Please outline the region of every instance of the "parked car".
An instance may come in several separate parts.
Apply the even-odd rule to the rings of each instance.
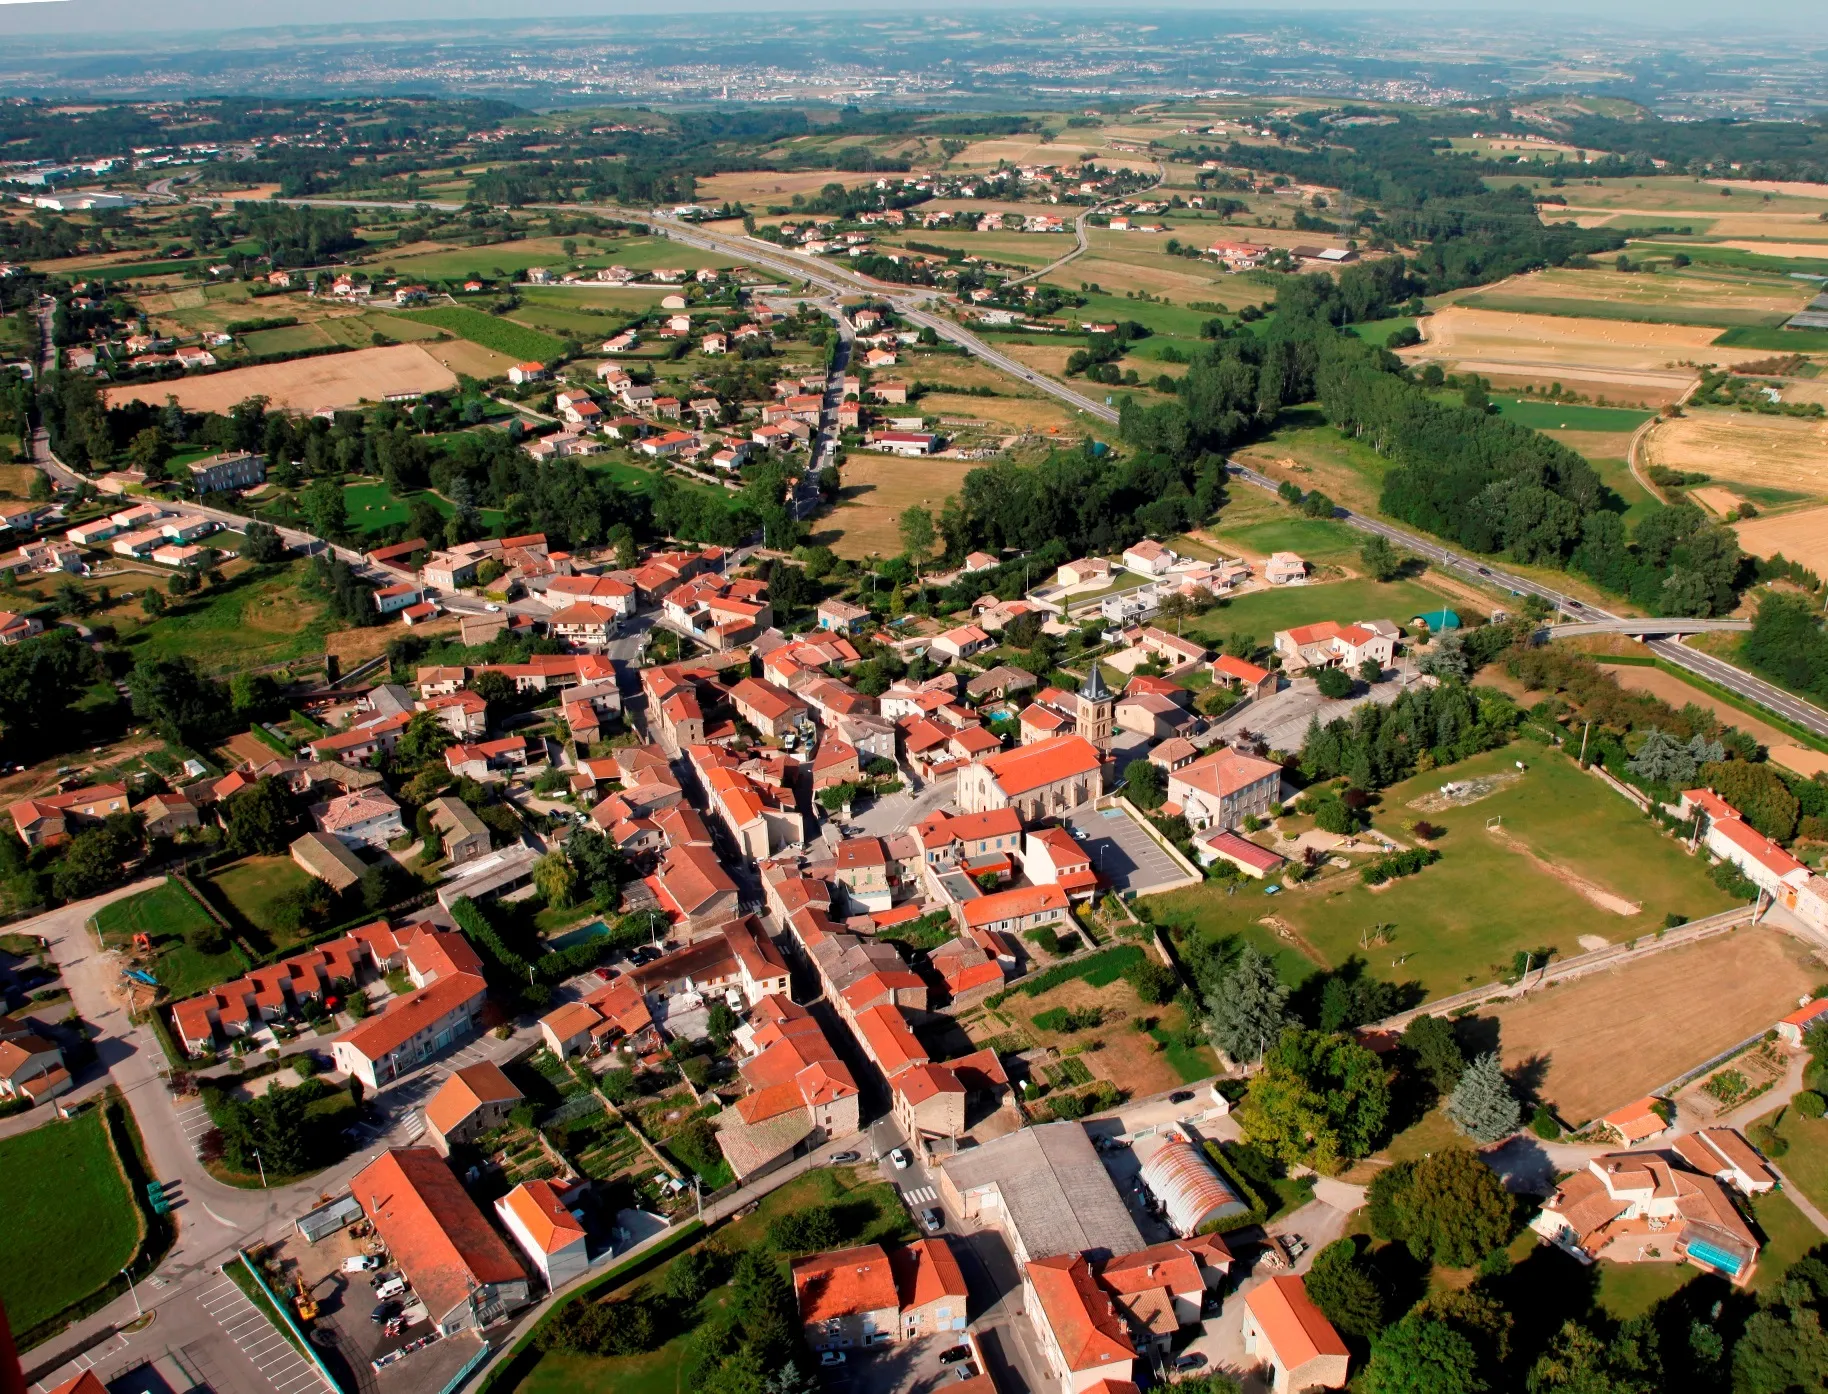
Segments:
[[[860,1153],[853,1151],[842,1151],[833,1154],[829,1160],[834,1165],[855,1163],[860,1160]]]
[[[835,1366],[844,1364],[847,1358],[844,1352],[832,1350],[821,1351],[819,1362],[821,1366]]]
[[[348,1273],[363,1272],[378,1268],[381,1263],[380,1257],[373,1255],[357,1255],[345,1258],[341,1266],[341,1271]]]
[[[370,1315],[370,1320],[378,1324],[385,1323],[400,1312],[400,1304],[395,1301],[384,1301],[375,1306]]]
[[[942,1364],[952,1364],[964,1360],[969,1360],[971,1356],[971,1347],[961,1344],[941,1352],[939,1359]]]
[[[910,1152],[904,1147],[898,1147],[889,1154],[889,1158],[896,1170],[904,1170],[908,1168],[912,1160]]]
[[[936,1207],[928,1207],[919,1212],[919,1221],[923,1229],[930,1234],[938,1234],[944,1227],[944,1217]]]
[[[1191,1101],[1194,1097],[1194,1092],[1186,1090],[1181,1090],[1170,1094],[1168,1101],[1173,1104],[1178,1104]]]
[[[375,1294],[378,1299],[385,1300],[401,1296],[407,1289],[407,1284],[404,1278],[396,1275],[375,1289]]]
[[[1172,1367],[1177,1371],[1182,1371],[1198,1369],[1204,1367],[1207,1362],[1207,1358],[1204,1354],[1196,1352],[1189,1352],[1176,1358]]]

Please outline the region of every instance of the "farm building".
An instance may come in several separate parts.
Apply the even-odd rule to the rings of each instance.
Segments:
[[[1170,1136],[1141,1166],[1140,1178],[1166,1209],[1169,1224],[1182,1238],[1190,1237],[1212,1222],[1245,1213],[1249,1208],[1222,1178],[1209,1160],[1184,1137]]]

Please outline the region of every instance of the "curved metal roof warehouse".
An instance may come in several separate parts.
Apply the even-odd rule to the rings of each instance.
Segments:
[[[1248,1208],[1202,1153],[1186,1140],[1176,1137],[1167,1140],[1141,1164],[1141,1180],[1165,1207],[1169,1223],[1178,1235],[1189,1238],[1210,1222],[1246,1212]]]

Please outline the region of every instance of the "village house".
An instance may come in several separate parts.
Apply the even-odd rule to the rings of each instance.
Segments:
[[[1247,816],[1265,816],[1270,805],[1281,800],[1282,766],[1226,747],[1169,773],[1168,798],[1197,830],[1213,826],[1228,829],[1237,827]]]
[[[1613,1153],[1591,1159],[1586,1168],[1565,1179],[1530,1224],[1533,1230],[1586,1264],[1602,1258],[1617,1262],[1686,1261],[1742,1286],[1750,1281],[1759,1249],[1759,1242],[1734,1205],[1727,1190],[1711,1172],[1733,1166],[1708,1148],[1704,1158],[1710,1174],[1695,1172],[1659,1151]]]
[[[1394,641],[1387,635],[1362,624],[1342,625],[1332,620],[1276,632],[1274,638],[1275,651],[1283,658],[1283,671],[1291,675],[1332,667],[1355,671],[1368,661],[1376,662],[1380,668],[1387,667],[1394,657]]]
[[[1349,1353],[1341,1337],[1308,1296],[1301,1276],[1286,1274],[1272,1276],[1246,1293],[1243,1320],[1244,1351],[1267,1369],[1270,1394],[1299,1394],[1303,1390],[1345,1388],[1348,1376]]]
[[[504,1227],[541,1276],[550,1292],[585,1274],[589,1269],[588,1236],[583,1224],[566,1206],[552,1182],[543,1179],[522,1182],[494,1202],[496,1212]]]
[[[441,1155],[448,1157],[453,1147],[473,1142],[477,1137],[505,1123],[511,1110],[523,1100],[523,1094],[493,1061],[485,1061],[455,1069],[424,1105],[425,1136]]]

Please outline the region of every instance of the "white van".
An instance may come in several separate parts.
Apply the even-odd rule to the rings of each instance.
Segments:
[[[375,1289],[374,1294],[377,1301],[385,1301],[398,1297],[407,1290],[407,1284],[404,1278],[396,1275]]]

